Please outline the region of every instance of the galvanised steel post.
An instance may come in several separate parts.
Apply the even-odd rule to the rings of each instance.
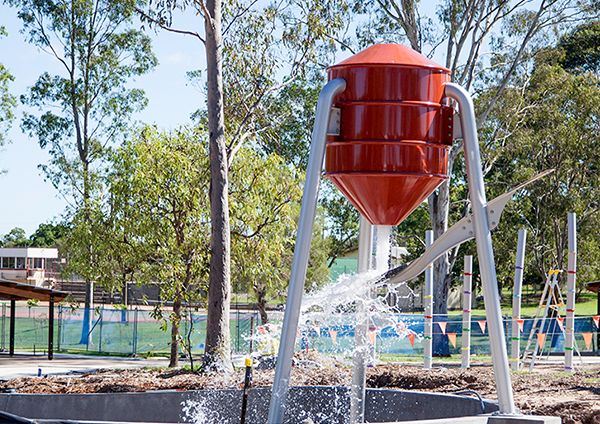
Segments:
[[[360,423],[364,422],[366,387],[366,373],[369,351],[369,339],[368,335],[369,321],[368,309],[365,303],[365,299],[357,299],[355,319],[353,363],[349,421],[350,424]],[[373,225],[361,214],[360,221],[358,255],[358,266],[357,270],[358,274],[366,272],[371,269],[372,250],[373,238]]]
[[[333,98],[346,89],[346,81],[342,78],[337,78],[327,83],[321,91],[318,100],[315,121],[303,195],[296,243],[294,253],[284,319],[269,411],[268,424],[283,424],[285,403],[288,392],[293,353],[307,268],[317,203],[319,187],[325,152],[327,132]]]
[[[526,245],[527,229],[520,229],[518,233],[518,241],[516,255],[516,259],[514,283],[512,309],[512,325],[511,348],[511,367],[513,371],[518,371],[520,367],[519,359],[520,357],[520,328],[518,320],[520,320],[521,310],[521,302],[524,265],[525,249]]]
[[[463,292],[463,311],[462,334],[462,357],[461,368],[470,368],[470,345],[471,323],[472,286],[472,268],[473,258],[470,254],[464,257]]]
[[[514,414],[516,410],[513,397],[505,338],[501,312],[490,227],[487,215],[487,205],[473,102],[467,91],[457,84],[447,83],[445,87],[445,94],[457,101],[459,105],[468,182],[477,248],[488,324],[493,365],[497,388],[499,407],[500,414]]]
[[[568,213],[568,263],[567,286],[566,324],[565,327],[565,362],[564,366],[565,372],[573,372],[574,329],[575,299],[576,278],[577,244],[576,236],[577,234],[576,213]]]
[[[433,266],[430,262],[425,271],[425,280],[424,313],[424,369],[432,369],[432,361],[433,353],[432,344],[433,322]],[[433,230],[427,230],[425,240],[427,250],[433,243],[434,239]]]

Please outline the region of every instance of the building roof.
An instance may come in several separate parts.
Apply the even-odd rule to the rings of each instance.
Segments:
[[[38,258],[54,259],[58,258],[58,248],[45,248],[23,247],[0,247],[0,257],[15,257]]]
[[[65,299],[69,294],[69,293],[61,291],[39,287],[8,280],[0,279],[0,299],[10,299],[14,296],[15,300],[20,300],[35,299],[43,301],[50,301],[50,297],[54,295],[54,301],[59,302]]]

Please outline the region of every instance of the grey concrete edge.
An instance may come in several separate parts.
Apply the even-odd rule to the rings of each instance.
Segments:
[[[493,415],[487,414],[485,415],[438,419],[425,420],[405,421],[385,424],[561,424],[561,420],[559,417],[545,416],[518,415]]]

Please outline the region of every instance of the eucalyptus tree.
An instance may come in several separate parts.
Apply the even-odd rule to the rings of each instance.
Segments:
[[[600,276],[598,265],[600,250],[597,238],[597,229],[600,224],[600,207],[598,200],[600,193],[600,153],[597,147],[600,140],[600,77],[590,72],[575,75],[566,71],[555,62],[561,57],[556,50],[551,53],[549,62],[539,61],[532,73],[528,75],[521,90],[511,90],[501,103],[504,107],[493,112],[494,119],[503,120],[509,123],[506,134],[506,146],[494,172],[490,174],[490,181],[498,185],[511,185],[546,169],[555,169],[554,173],[533,185],[522,199],[507,211],[512,220],[528,229],[528,266],[537,272],[539,281],[543,281],[549,270],[566,268],[568,234],[567,229],[567,214],[574,211],[577,215],[578,235],[578,279],[580,283],[596,279]],[[560,279],[566,282],[566,276]]]
[[[9,84],[14,80],[14,76],[12,76],[7,68],[0,62],[0,147],[6,142],[6,134],[14,120],[14,110],[16,106],[16,98],[9,92]],[[7,35],[5,28],[6,27],[0,26],[0,38]]]
[[[133,27],[134,8],[137,4],[136,0],[5,0],[17,9],[28,41],[53,57],[59,65],[59,73],[43,72],[35,83],[21,98],[21,102],[40,113],[27,113],[22,122],[22,130],[38,140],[39,145],[50,153],[50,162],[39,166],[45,175],[69,202],[72,213],[84,213],[80,224],[89,227],[78,233],[83,237],[81,245],[87,255],[91,257],[92,219],[93,197],[100,187],[99,174],[107,147],[116,144],[127,125],[131,114],[145,107],[147,102],[142,90],[126,86],[132,79],[149,71],[157,64],[149,38]],[[76,273],[86,279],[86,312],[91,307],[94,275],[91,267],[85,265]],[[86,342],[89,331],[89,319],[85,319],[81,343]]]
[[[352,9],[365,17],[364,22],[357,27],[355,44],[349,39],[339,40],[347,48],[382,41],[407,42],[413,49],[431,57],[441,55],[445,66],[452,71],[451,79],[472,92],[476,97],[483,92],[487,93],[486,102],[478,102],[477,125],[481,127],[505,91],[510,86],[516,71],[521,67],[531,64],[531,59],[540,49],[552,43],[556,33],[597,13],[594,1],[562,0],[473,0],[469,1],[443,0],[434,5],[416,0],[379,0],[375,2],[356,0]],[[454,166],[460,160],[459,156],[462,151],[462,142],[456,142],[451,148],[449,154],[449,169],[455,171],[450,181],[444,182],[428,199],[431,225],[436,239],[447,230],[451,216],[451,188],[456,185],[453,180],[457,175]],[[446,300],[451,278],[451,274],[458,252],[457,248],[443,256],[434,263],[434,314],[447,312]],[[488,149],[489,156],[485,159],[484,172],[490,170],[499,157],[492,149]],[[468,212],[468,198],[463,202],[456,203],[460,214]],[[491,146],[499,142],[493,138],[483,141]]]
[[[342,26],[342,21],[336,12],[339,8],[335,0],[321,1],[305,0],[265,4],[251,0],[190,0],[170,1],[160,0],[153,3],[150,10],[139,10],[146,20],[166,30],[194,37],[203,45],[206,55],[206,108],[200,113],[208,128],[211,175],[210,194],[211,216],[211,257],[205,361],[205,368],[229,367],[230,345],[229,322],[231,255],[230,249],[229,184],[229,169],[237,152],[246,143],[255,142],[265,130],[264,124],[269,122],[264,111],[273,94],[290,83],[303,72],[305,65],[318,56],[321,51],[315,45],[328,41],[332,33]],[[186,9],[200,17],[203,31],[193,28],[181,29],[172,17],[175,9]]]
[[[165,314],[163,304],[156,305],[154,315],[164,320],[164,327],[171,324],[170,361],[169,366],[177,366],[182,338],[179,330],[184,306],[198,304],[201,300],[207,282],[210,223],[208,191],[209,181],[209,160],[205,132],[191,128],[180,128],[171,132],[161,132],[153,127],[145,127],[114,152],[112,159],[113,168],[109,176],[109,197],[103,214],[107,235],[97,242],[104,246],[104,255],[114,263],[123,263],[117,269],[137,282],[159,282],[162,302],[172,302],[171,313]],[[121,276],[116,273],[104,275],[107,280],[112,279],[118,283]]]
[[[273,153],[265,157],[253,148],[241,148],[231,168],[232,182],[230,193],[230,206],[232,222],[232,277],[236,285],[244,287],[254,293],[262,324],[268,323],[267,305],[271,300],[284,297],[289,280],[302,194],[301,185],[304,176],[286,167],[283,158]],[[327,241],[322,236],[322,225],[315,226],[307,279],[316,287],[328,280],[328,271],[326,266],[327,250]]]

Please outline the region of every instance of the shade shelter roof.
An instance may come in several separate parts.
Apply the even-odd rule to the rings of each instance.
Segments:
[[[0,279],[0,299],[6,299],[10,300],[13,296],[15,300],[19,300],[36,299],[42,301],[50,301],[50,297],[54,295],[54,301],[59,302],[65,299],[70,293],[46,288],[38,287],[9,280]]]
[[[600,285],[600,281],[593,281],[595,282],[590,282],[586,283],[586,286],[587,290],[592,292],[599,293]]]

